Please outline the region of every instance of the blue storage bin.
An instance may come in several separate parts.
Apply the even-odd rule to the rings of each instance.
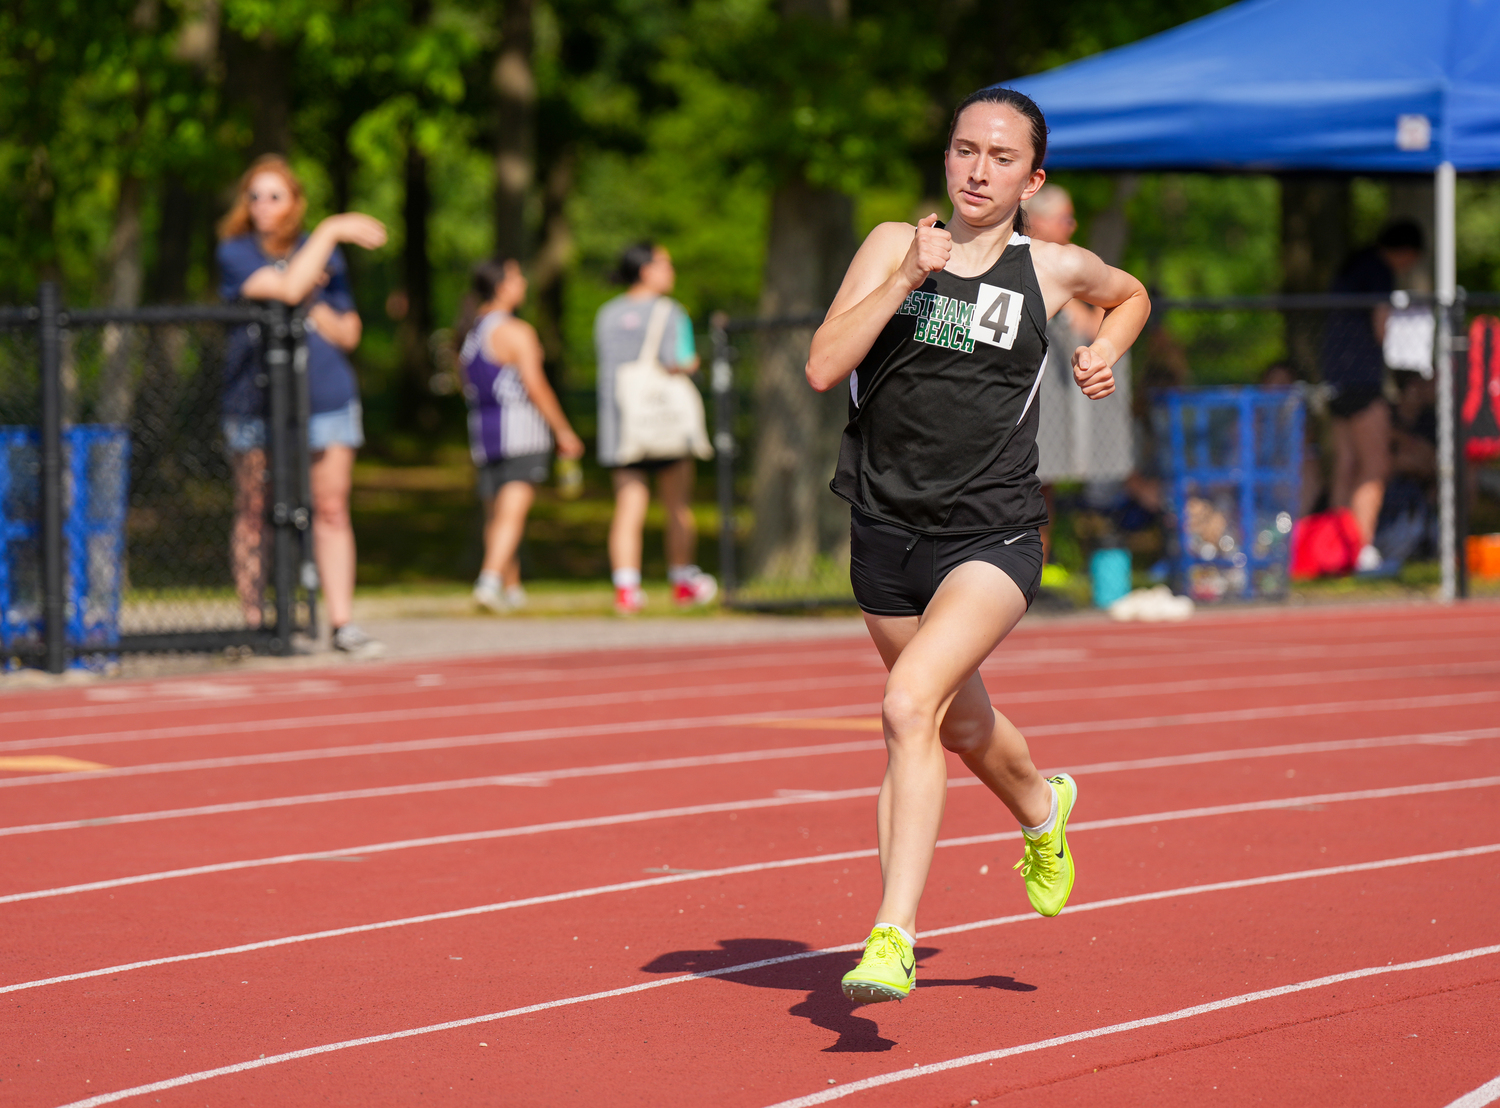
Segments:
[[[1165,390],[1157,395],[1154,415],[1167,497],[1168,547],[1173,589],[1201,601],[1285,596],[1290,536],[1300,503],[1305,407],[1300,388],[1245,387]]]
[[[80,425],[64,429],[62,440],[65,479],[64,554],[66,637],[74,652],[105,652],[119,641],[119,610],[123,586],[125,522],[127,507],[130,441],[126,428],[108,425]],[[33,427],[0,427],[0,656],[18,644],[42,642],[40,433]]]

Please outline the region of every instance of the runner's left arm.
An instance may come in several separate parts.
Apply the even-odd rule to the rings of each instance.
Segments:
[[[1032,241],[1032,251],[1049,318],[1073,297],[1105,309],[1103,320],[1091,345],[1076,347],[1071,356],[1074,379],[1082,391],[1092,399],[1103,399],[1115,390],[1112,367],[1136,340],[1150,315],[1150,301],[1142,283],[1127,272],[1108,265],[1091,252],[1081,247]]]

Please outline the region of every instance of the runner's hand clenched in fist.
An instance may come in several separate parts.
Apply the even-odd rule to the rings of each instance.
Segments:
[[[1115,387],[1112,369],[1102,354],[1086,346],[1080,346],[1075,350],[1072,360],[1073,374],[1076,382],[1085,395],[1092,399],[1101,399],[1113,393]]]
[[[952,235],[945,229],[934,226],[938,221],[937,214],[930,214],[920,220],[911,244],[901,265],[901,273],[911,289],[920,288],[931,272],[944,269],[949,261],[952,247]]]

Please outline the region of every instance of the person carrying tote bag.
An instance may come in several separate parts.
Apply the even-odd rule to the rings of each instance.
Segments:
[[[714,454],[707,435],[704,407],[700,393],[686,374],[669,370],[659,362],[658,352],[674,305],[667,297],[659,297],[652,308],[639,357],[616,370],[616,396],[620,417],[620,443],[617,459],[621,465],[694,456],[707,461]]]
[[[697,460],[712,457],[702,400],[690,377],[699,366],[689,317],[670,297],[676,273],[666,248],[644,241],[624,250],[614,276],[627,290],[601,307],[595,321],[598,374],[598,458],[611,471],[617,501],[608,539],[617,612],[627,615],[639,612],[647,601],[641,586],[642,536],[653,476],[666,513],[665,543],[668,577],[675,601],[682,606],[708,603],[718,591],[714,579],[693,564],[697,533],[690,505]]]

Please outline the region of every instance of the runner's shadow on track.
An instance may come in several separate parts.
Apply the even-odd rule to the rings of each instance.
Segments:
[[[755,987],[806,992],[806,998],[791,1007],[788,1013],[839,1035],[838,1041],[824,1048],[824,1052],[884,1052],[898,1044],[881,1036],[874,1020],[856,1014],[864,1010],[844,997],[839,984],[843,975],[857,963],[857,953],[815,955],[806,944],[795,940],[742,938],[719,941],[719,949],[679,951],[663,954],[641,968],[648,973],[700,973]],[[921,979],[919,988],[961,987],[1024,992],[1035,991],[1036,986],[998,975],[988,975],[967,979]],[[918,946],[914,952],[918,961],[938,953],[938,948]]]

